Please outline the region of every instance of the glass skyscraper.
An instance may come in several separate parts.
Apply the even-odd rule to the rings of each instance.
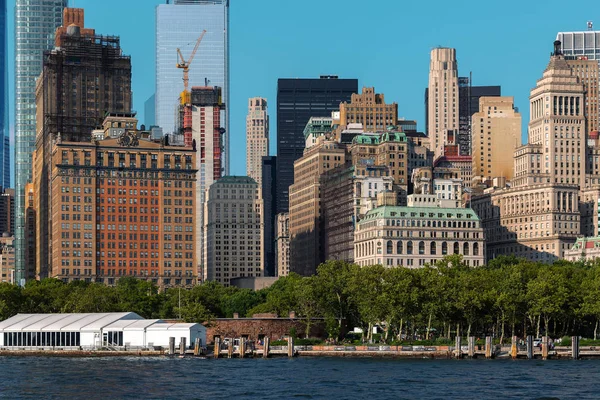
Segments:
[[[34,278],[24,271],[31,271],[33,266],[25,266],[25,185],[31,180],[32,168],[32,153],[35,148],[36,124],[36,114],[35,91],[36,79],[42,71],[43,52],[54,47],[54,35],[57,27],[61,26],[63,9],[67,6],[67,0],[16,0],[15,13],[15,180],[16,202],[16,249],[15,258],[16,280]]]
[[[561,50],[566,59],[572,59],[583,58],[591,60],[598,60],[600,64],[600,31],[593,31],[591,23],[588,23],[588,31],[568,32],[558,32],[556,39],[561,42]]]
[[[10,165],[9,142],[8,99],[8,59],[7,54],[8,50],[7,39],[8,34],[7,29],[7,0],[0,0],[0,185],[6,188],[10,187]]]
[[[179,96],[183,89],[183,71],[175,67],[178,61],[177,47],[181,49],[185,62],[189,58],[196,42],[204,29],[206,32],[189,69],[189,87],[198,86],[218,86],[222,88],[223,102],[226,106],[220,121],[224,121],[225,132],[223,136],[223,175],[229,175],[229,111],[229,43],[228,35],[229,13],[229,0],[175,0],[156,6],[156,65],[155,124],[163,128],[164,133],[174,132],[176,128],[176,108],[179,103]]]

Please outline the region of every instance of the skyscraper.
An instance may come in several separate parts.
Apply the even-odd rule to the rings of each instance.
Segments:
[[[32,170],[32,160],[31,156],[35,147],[36,128],[35,91],[37,78],[41,72],[44,51],[51,49],[54,45],[54,35],[57,27],[61,26],[63,8],[67,6],[67,0],[17,0],[15,10],[15,170],[16,210],[16,273],[18,283],[22,279],[29,278],[25,274],[25,206],[25,186],[31,178]]]
[[[275,244],[275,226],[276,216],[275,212],[276,204],[276,164],[277,156],[267,156],[262,158],[262,191],[264,210],[263,214],[264,228],[264,248],[265,260],[264,262],[265,276],[276,276],[277,269],[276,265]]]
[[[588,24],[588,31],[562,32],[558,32],[556,39],[561,42],[561,47],[560,49],[566,60],[581,57],[585,57],[591,60],[597,60],[600,64],[600,31],[593,31],[593,26],[590,21]]]
[[[2,35],[0,39],[0,184],[5,188],[10,187],[10,165],[9,142],[10,133],[9,132],[8,109],[8,62],[7,51],[8,53],[7,40],[8,33],[7,24],[7,7],[6,0],[0,0],[0,35]]]
[[[331,117],[331,112],[339,110],[340,102],[351,102],[351,95],[358,92],[358,79],[340,79],[336,76],[321,76],[320,79],[279,79],[277,93],[277,213],[289,211],[289,186],[294,183],[294,161],[302,157],[305,146],[304,128],[311,117]]]
[[[430,138],[430,145],[435,159],[443,154],[444,145],[449,143],[449,131],[454,136],[458,133],[459,123],[458,71],[456,57],[456,50],[452,48],[437,47],[431,51],[428,92],[427,123],[427,131]]]
[[[52,226],[54,214],[50,197],[53,192],[51,177],[54,171],[53,164],[53,146],[55,142],[65,141],[74,142],[91,142],[92,130],[101,125],[107,113],[130,116],[132,95],[131,90],[131,58],[122,54],[119,37],[97,35],[93,29],[85,28],[84,21],[84,9],[64,8],[63,25],[56,30],[55,39],[55,49],[45,52],[42,71],[36,85],[36,115],[37,115],[35,164],[34,168],[38,173],[34,178],[37,218],[37,255],[36,260],[39,267],[36,272],[44,278],[52,266],[51,254],[52,244]],[[133,121],[117,125],[124,128],[133,128]]]
[[[249,99],[248,108],[248,113],[246,119],[246,174],[258,183],[260,188],[262,184],[262,161],[263,157],[268,156],[269,146],[269,117],[267,111],[267,100],[263,98],[258,97]]]
[[[223,103],[228,104],[229,96],[229,38],[228,34],[229,14],[229,0],[176,0],[156,6],[156,93],[155,122],[166,133],[174,132],[177,127],[175,114],[179,101],[179,96],[184,87],[182,80],[182,71],[175,66],[178,61],[177,49],[180,48],[186,62],[191,54],[195,43],[205,29],[206,32],[189,69],[189,86],[217,86],[222,88]],[[222,166],[225,174],[229,173],[229,121],[228,112],[223,109],[221,119],[225,131],[223,137],[223,161]]]

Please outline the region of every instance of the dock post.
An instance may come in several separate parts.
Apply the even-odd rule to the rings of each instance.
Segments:
[[[461,338],[460,336],[456,336],[455,339],[455,357],[458,359],[462,358],[461,355]]]
[[[246,345],[245,338],[241,337],[240,340],[239,352],[239,356],[240,358],[244,358],[245,357]]]
[[[492,337],[488,336],[486,336],[485,341],[485,357],[488,359],[492,358],[492,353],[493,355],[492,348]]]
[[[293,357],[294,355],[294,341],[293,337],[289,336],[288,339],[288,357]]]
[[[579,357],[579,337],[577,336],[573,336],[571,337],[572,345],[572,359],[577,360]]]
[[[542,353],[542,359],[545,360],[548,358],[548,336],[543,336],[542,339],[541,347]]]
[[[264,340],[263,354],[263,358],[268,358],[269,352],[270,343],[270,339],[269,337],[265,337]]]
[[[475,337],[471,336],[469,336],[468,339],[468,357],[473,358],[474,358],[475,354]]]
[[[220,337],[216,337],[214,340],[214,348],[213,355],[215,359],[218,359],[220,355],[220,348],[221,344],[220,341]]]
[[[180,340],[180,355],[185,355],[186,347],[186,339],[185,337],[181,337]]]
[[[228,343],[228,358],[233,358],[233,339],[230,339]]]
[[[169,354],[171,355],[175,354],[175,337],[169,337]]]
[[[198,356],[200,353],[201,346],[200,345],[200,338],[197,337],[195,340],[194,352],[194,356]]]
[[[527,358],[529,359],[533,359],[534,352],[533,349],[533,336],[529,335],[528,334],[526,342],[527,346]]]
[[[511,358],[513,359],[517,359],[518,349],[517,345],[518,341],[517,335],[512,337],[511,346]]]

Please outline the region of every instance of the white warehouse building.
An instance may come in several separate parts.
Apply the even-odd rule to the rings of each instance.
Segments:
[[[71,349],[123,348],[121,347],[133,348],[169,347],[169,337],[174,337],[176,346],[181,342],[181,338],[185,338],[187,346],[194,345],[196,338],[200,338],[202,346],[206,344],[206,329],[203,325],[195,323],[169,323],[158,319],[148,320],[131,311],[120,313],[88,313],[66,314],[19,314],[0,322],[0,348]]]

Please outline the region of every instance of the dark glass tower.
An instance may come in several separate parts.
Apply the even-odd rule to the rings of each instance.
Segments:
[[[322,76],[318,79],[279,79],[277,91],[277,168],[276,213],[287,212],[289,208],[289,187],[293,182],[294,173],[293,168],[293,163],[302,156],[305,146],[304,129],[310,117],[329,117],[332,111],[339,110],[340,102],[350,102],[352,93],[358,93],[358,79],[340,79],[336,76]]]
[[[275,245],[275,209],[276,205],[275,201],[276,195],[277,184],[276,165],[277,157],[273,156],[264,156],[262,159],[262,187],[263,203],[264,213],[263,211],[265,257],[264,264],[264,276],[276,276],[277,266],[276,268]]]
[[[9,143],[8,101],[8,59],[7,54],[8,50],[7,39],[8,34],[7,25],[7,0],[0,0],[0,185],[5,188],[10,187],[10,166]]]

